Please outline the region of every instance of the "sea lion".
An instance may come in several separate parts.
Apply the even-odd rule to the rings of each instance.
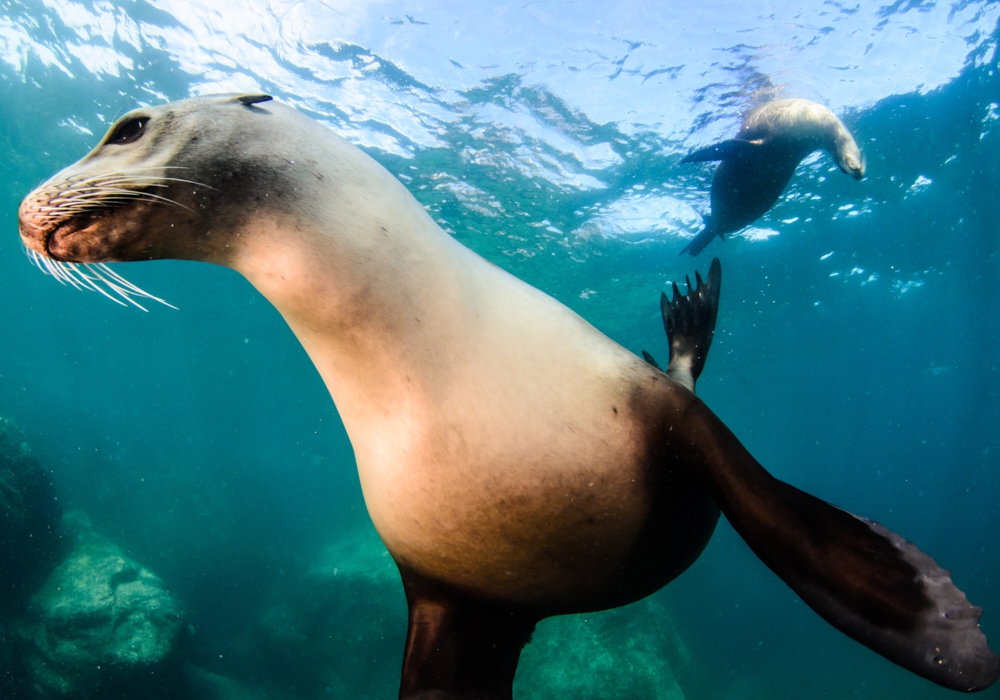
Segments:
[[[59,271],[72,263],[180,258],[226,265],[240,272],[277,307],[314,362],[336,404],[355,450],[358,471],[371,518],[400,571],[410,611],[400,698],[509,700],[518,656],[538,620],[550,615],[596,610],[626,604],[657,590],[685,570],[706,546],[721,510],[760,558],[827,621],[896,663],[948,687],[973,691],[995,682],[1000,667],[977,623],[980,613],[935,562],[903,538],[772,478],[690,389],[703,363],[714,309],[693,309],[718,299],[718,274],[668,305],[668,331],[691,336],[671,345],[676,381],[603,335],[571,310],[468,250],[440,228],[399,181],[376,162],[320,124],[264,95],[202,97],[136,110],[122,117],[92,152],[27,195],[18,212],[23,244]]]
[[[855,140],[841,121],[828,108],[809,100],[797,98],[771,101],[754,107],[747,112],[736,137],[696,151],[683,159],[683,163],[721,160],[714,175],[711,192],[711,215],[705,217],[705,226],[681,252],[697,256],[716,235],[723,237],[754,222],[771,208],[783,191],[801,160],[816,149],[824,149],[833,156],[841,170],[858,180],[864,178],[865,166]]]

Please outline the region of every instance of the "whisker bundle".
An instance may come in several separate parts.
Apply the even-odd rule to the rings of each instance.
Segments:
[[[144,311],[149,311],[141,304],[134,299],[148,299],[177,310],[177,308],[164,300],[148,293],[127,280],[104,263],[70,263],[51,259],[27,248],[26,252],[32,263],[44,273],[53,277],[62,284],[71,286],[77,289],[83,289],[97,292],[119,305],[126,306],[130,304]]]

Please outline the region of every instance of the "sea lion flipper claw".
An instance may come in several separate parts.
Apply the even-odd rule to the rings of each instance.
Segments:
[[[693,391],[697,379],[701,374],[714,333],[716,323],[721,279],[721,264],[716,257],[711,264],[707,283],[696,272],[696,283],[693,287],[687,277],[688,294],[682,296],[676,283],[672,285],[673,300],[669,299],[666,294],[661,294],[661,313],[670,348],[670,360],[666,371],[669,376]]]

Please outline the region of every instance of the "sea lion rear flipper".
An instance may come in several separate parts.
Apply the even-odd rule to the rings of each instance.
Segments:
[[[401,566],[400,571],[409,608],[409,621],[399,696],[400,700],[511,700],[512,685],[520,653],[529,640],[539,616],[521,613],[470,599]]]
[[[712,225],[710,215],[704,217],[704,227],[688,244],[685,248],[680,251],[680,254],[688,253],[692,256],[697,256],[712,240],[717,235],[723,238],[723,234],[717,234]]]
[[[763,140],[751,140],[729,139],[695,151],[682,159],[681,163],[702,162],[724,160],[743,157],[753,153],[762,145]]]
[[[808,605],[838,629],[892,661],[945,687],[969,692],[990,686],[1000,674],[1000,658],[991,651],[977,622],[983,610],[972,605],[950,579],[950,574],[908,541],[880,525],[848,513],[770,476],[750,455],[723,423],[693,396],[684,421],[700,434],[674,438],[706,446],[693,473],[741,536],[766,565],[781,577]]]
[[[661,313],[670,348],[670,358],[666,373],[673,379],[694,392],[696,381],[701,373],[714,335],[721,283],[721,265],[718,258],[713,258],[706,283],[696,271],[696,284],[692,287],[691,280],[687,278],[688,294],[682,296],[675,282],[672,286],[673,300],[668,299],[666,293],[661,293]]]

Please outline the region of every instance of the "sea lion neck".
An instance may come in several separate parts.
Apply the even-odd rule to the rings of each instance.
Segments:
[[[321,168],[314,180],[325,182],[335,174],[339,179],[337,198],[313,198],[307,189],[302,198],[314,203],[293,216],[273,211],[249,218],[230,236],[231,250],[223,263],[241,273],[279,310],[312,359],[330,391],[353,438],[358,436],[360,423],[406,410],[405,406],[437,390],[459,352],[462,335],[475,331],[474,305],[481,294],[473,271],[485,263],[446,234],[397,180],[371,159],[354,149],[359,161],[345,165],[352,177],[344,177],[343,161],[337,174]]]

